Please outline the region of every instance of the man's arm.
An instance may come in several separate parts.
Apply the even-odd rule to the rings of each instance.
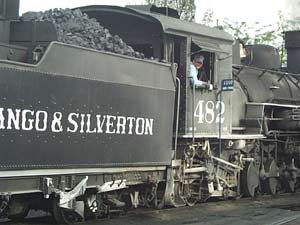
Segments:
[[[190,67],[190,73],[191,83],[195,85],[196,88],[205,88],[207,87],[207,83],[202,81],[198,80],[197,73],[198,75],[197,70],[192,64]]]

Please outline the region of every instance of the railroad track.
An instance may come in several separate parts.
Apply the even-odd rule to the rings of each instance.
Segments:
[[[300,194],[284,194],[275,197],[271,196],[262,196],[258,199],[245,198],[237,200],[210,202],[200,204],[194,207],[171,208],[161,210],[141,209],[129,211],[128,213],[109,219],[105,219],[82,222],[78,224],[91,225],[114,225],[118,224],[123,225],[148,225],[152,224],[167,225],[217,225],[221,224],[240,225],[240,224],[247,225],[296,225],[300,224]],[[39,212],[31,212],[28,218],[21,222],[1,221],[1,225],[51,225],[55,224],[53,218],[48,214],[43,213]]]

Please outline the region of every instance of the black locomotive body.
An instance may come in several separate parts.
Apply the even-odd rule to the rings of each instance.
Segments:
[[[2,90],[1,117],[2,145],[9,150],[1,160],[1,167],[13,169],[44,168],[77,168],[89,166],[125,166],[168,165],[171,154],[171,143],[172,125],[166,126],[161,121],[169,121],[170,125],[173,119],[172,112],[175,90],[170,66],[138,60],[107,53],[96,53],[89,50],[52,42],[40,62],[34,66],[15,63],[1,63],[1,82]],[[131,69],[139,67],[146,70],[142,74],[136,72],[141,70]],[[18,157],[21,153],[24,157]],[[23,150],[20,152],[21,145]],[[50,70],[53,66],[54,70]]]
[[[238,102],[237,105],[240,111],[236,113],[236,118],[233,123],[235,133],[252,134],[261,134],[265,137],[258,141],[259,148],[258,152],[260,155],[257,159],[255,172],[262,184],[260,189],[264,189],[271,194],[275,194],[281,190],[296,192],[298,184],[299,170],[299,107],[300,100],[299,87],[299,69],[297,58],[291,58],[291,54],[298,54],[299,50],[298,44],[299,36],[299,31],[290,31],[285,33],[285,45],[288,51],[288,61],[287,68],[282,69],[280,63],[280,57],[278,51],[273,47],[265,45],[248,46],[244,49],[247,53],[242,60],[242,65],[233,65],[233,73],[236,90],[233,94],[234,102]],[[259,189],[259,181],[255,187]],[[254,194],[254,188],[252,192]]]
[[[111,211],[119,212],[125,208],[193,205],[212,197],[225,198],[245,195],[254,196],[257,192],[275,194],[279,189],[293,191],[297,188],[299,160],[298,125],[299,110],[298,106],[300,98],[298,75],[279,71],[278,64],[244,59],[244,65],[232,65],[232,61],[239,62],[233,55],[232,47],[234,39],[223,31],[179,20],[174,10],[151,7],[86,6],[79,9],[119,36],[147,59],[143,59],[57,42],[58,34],[52,23],[41,21],[18,21],[18,0],[2,1],[0,3],[0,85],[0,141],[1,145],[0,172],[0,216],[13,219],[25,217],[29,209],[43,209],[52,213],[58,222],[70,223],[90,217],[107,216]],[[204,56],[209,88],[196,88],[189,74],[191,58],[196,52]],[[235,79],[235,91],[221,93],[221,81]],[[271,52],[270,48],[264,47],[269,51],[263,51],[262,59]]]
[[[1,193],[3,193],[2,206],[9,202],[9,206],[1,212],[11,218],[23,217],[30,208],[41,207],[38,202],[41,197],[51,198],[56,189],[63,195],[60,202],[66,208],[71,208],[67,204],[84,190],[94,190],[98,193],[121,189],[127,189],[128,185],[151,183],[152,178],[158,181],[165,179],[166,168],[171,164],[172,150],[173,116],[175,97],[175,69],[169,64],[89,49],[56,42],[56,32],[52,24],[45,22],[28,22],[3,20],[2,24],[9,23],[9,40],[3,43],[0,70],[1,82],[1,143],[3,150],[1,160]],[[59,221],[63,212],[60,211],[55,214]],[[84,211],[76,206],[76,210],[83,216]],[[45,49],[41,58],[41,52],[35,49]],[[116,197],[111,197],[106,201],[111,201]],[[42,207],[47,208],[47,202]],[[74,191],[70,197],[70,190]]]

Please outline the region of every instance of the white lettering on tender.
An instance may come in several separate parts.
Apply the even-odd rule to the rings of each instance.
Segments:
[[[97,133],[103,133],[103,128],[102,130],[106,117],[106,115],[102,117],[102,122],[101,119],[101,115],[98,115],[96,116],[97,120],[97,126],[98,130],[97,128]]]
[[[63,128],[61,122],[63,116],[61,112],[56,112],[53,114],[53,118],[52,122],[51,127],[52,132],[58,133],[56,132],[62,132],[63,130]]]
[[[49,131],[56,133],[63,132],[66,126],[66,132],[70,133],[105,134],[138,135],[138,136],[145,135],[153,135],[154,119],[150,118],[116,115],[85,114],[72,112],[65,115],[61,112],[55,112],[50,115],[47,111],[37,110],[37,111],[26,109],[15,109],[9,108],[5,109],[0,107],[0,130],[16,130],[46,132],[49,126]],[[205,118],[207,118],[211,115],[206,115]],[[216,108],[221,107],[217,105]]]
[[[19,126],[20,118],[20,114],[21,110],[19,109],[15,109],[15,114],[12,109],[9,108],[7,109],[8,115],[7,129],[10,130],[12,129],[12,122],[14,126],[14,127],[16,130],[20,130],[20,124]]]
[[[153,135],[153,121],[155,120],[151,119],[147,119],[146,117],[145,122],[146,120],[145,131],[145,135]]]
[[[68,126],[67,128],[67,132],[69,132],[73,133],[77,132],[78,128],[78,124],[77,123],[73,117],[76,117],[78,120],[79,114],[77,113],[70,113],[68,116],[68,121],[73,127],[73,129]]]
[[[106,133],[110,134],[114,134],[115,133],[115,129],[113,127],[114,124],[112,120],[111,122],[111,119],[114,120],[116,119],[116,116],[107,115],[106,129]]]
[[[132,134],[133,123],[135,120],[135,118],[133,117],[128,117],[127,120],[129,121],[129,125],[128,134]]]
[[[48,115],[46,111],[38,111],[36,112],[35,129],[38,131],[42,132],[47,130],[47,127]],[[40,128],[40,121],[42,121],[42,125]]]
[[[87,114],[87,118],[86,125],[87,126],[86,133],[96,133],[96,127],[93,128],[95,129],[91,130],[91,115],[89,114]]]
[[[23,110],[22,113],[22,130],[28,130],[28,131],[33,129],[33,125],[34,119],[30,118],[29,120],[27,116],[29,115],[33,116],[34,115],[34,111],[30,110]]]
[[[79,115],[81,116],[80,131],[80,133],[84,133],[84,127],[85,123],[84,118],[85,118],[85,114],[83,114]]]
[[[126,132],[126,117],[122,116],[118,116],[117,119],[117,129],[116,133],[119,134],[125,134]],[[122,132],[121,130],[122,128]]]
[[[5,129],[5,125],[4,124],[5,118],[3,114],[4,109],[2,108],[0,108],[0,129]]]
[[[143,135],[144,133],[145,124],[145,120],[142,118],[137,118],[136,121],[136,126],[135,131],[137,135]]]

